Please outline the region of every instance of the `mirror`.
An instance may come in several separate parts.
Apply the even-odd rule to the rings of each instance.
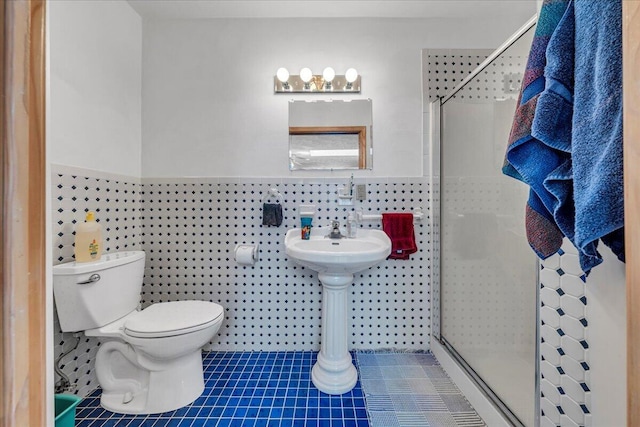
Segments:
[[[372,140],[371,136],[372,120],[372,108],[370,99],[345,101],[341,100],[317,101],[289,101],[289,166],[291,170],[323,170],[372,169]]]

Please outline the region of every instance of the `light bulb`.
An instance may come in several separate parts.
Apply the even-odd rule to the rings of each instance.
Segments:
[[[334,79],[335,75],[335,73],[334,69],[330,67],[326,67],[323,71],[323,78],[326,82],[330,82]]]
[[[311,81],[313,75],[311,70],[310,69],[305,67],[300,70],[300,74],[299,75],[301,80],[305,83],[307,83]]]
[[[287,82],[289,78],[289,73],[287,69],[283,67],[282,67],[278,69],[276,75],[279,81],[280,81],[283,83]]]
[[[350,68],[346,71],[345,76],[346,80],[348,83],[352,83],[357,79],[358,75],[357,70],[354,68]]]

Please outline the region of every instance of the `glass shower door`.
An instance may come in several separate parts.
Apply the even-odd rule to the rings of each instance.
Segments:
[[[537,261],[527,242],[524,225],[524,209],[528,193],[525,185],[501,173],[505,150],[534,30],[530,28],[475,75],[442,102],[440,113],[441,122],[440,261],[441,340],[506,407],[523,425],[533,426],[535,422],[536,364]]]

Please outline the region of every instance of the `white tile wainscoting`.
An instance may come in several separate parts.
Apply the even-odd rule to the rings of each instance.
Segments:
[[[185,299],[200,299],[218,302],[225,308],[225,321],[209,349],[217,351],[291,351],[318,350],[320,340],[321,288],[316,273],[296,265],[284,255],[283,239],[287,229],[299,226],[297,207],[301,204],[315,204],[318,210],[313,225],[327,225],[334,219],[344,222],[349,210],[356,208],[368,213],[391,211],[410,211],[419,206],[425,210],[425,220],[416,224],[416,238],[419,250],[410,260],[388,260],[376,267],[356,275],[350,299],[350,349],[369,349],[427,350],[430,338],[430,278],[429,187],[423,178],[383,178],[355,180],[367,184],[368,200],[351,207],[338,206],[336,192],[348,179],[252,178],[186,178],[138,179],[55,166],[53,172],[54,264],[73,260],[73,222],[82,220],[85,210],[95,210],[99,221],[105,226],[105,248],[107,252],[129,249],[143,249],[147,254],[142,300],[144,306],[155,302]],[[99,343],[82,335],[80,347],[63,359],[63,369],[77,386],[76,393],[84,395],[96,387],[93,362]],[[262,198],[272,186],[284,195],[284,221],[281,227],[262,226]],[[235,243],[260,243],[260,260],[253,266],[240,266],[232,259]],[[55,330],[56,356],[74,344],[71,334],[61,333],[56,322]],[[360,226],[380,228],[380,221],[371,221]]]

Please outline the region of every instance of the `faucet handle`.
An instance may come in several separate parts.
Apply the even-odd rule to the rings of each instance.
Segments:
[[[326,237],[334,239],[339,239],[343,237],[344,237],[341,233],[339,228],[340,224],[338,220],[332,220],[331,223],[331,230],[329,234]]]

